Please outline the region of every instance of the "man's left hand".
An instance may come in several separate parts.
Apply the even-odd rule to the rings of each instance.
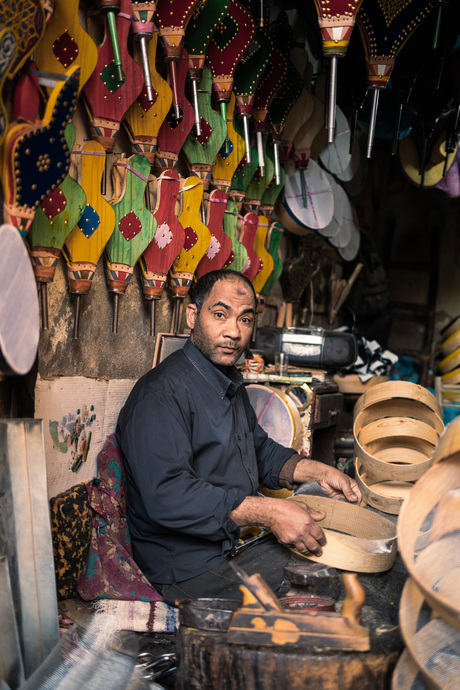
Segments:
[[[337,469],[329,466],[325,467],[321,477],[316,480],[323,490],[330,498],[344,498],[351,502],[359,503],[362,498],[360,490],[356,481]]]

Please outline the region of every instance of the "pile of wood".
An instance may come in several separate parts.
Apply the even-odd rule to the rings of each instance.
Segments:
[[[365,503],[384,512],[397,515],[404,499],[412,489],[414,483],[432,466],[434,449],[444,428],[441,408],[434,395],[428,390],[417,384],[404,381],[387,381],[371,387],[362,394],[355,405],[353,429],[355,453],[355,474]]]

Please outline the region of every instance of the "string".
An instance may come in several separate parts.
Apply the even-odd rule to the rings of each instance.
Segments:
[[[146,182],[148,182],[149,178],[143,175],[133,167],[126,163],[117,162],[116,165],[118,167],[122,167],[127,169],[136,175],[141,179]]]

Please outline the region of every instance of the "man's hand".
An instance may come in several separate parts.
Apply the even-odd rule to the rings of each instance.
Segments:
[[[316,522],[326,515],[322,512],[311,509],[303,503],[283,499],[264,497],[248,497],[230,513],[230,518],[240,526],[254,525],[261,525],[269,528],[280,543],[287,547],[295,548],[302,553],[313,553],[320,555],[322,546],[327,542],[324,533]]]
[[[337,469],[323,463],[307,459],[303,459],[297,465],[294,472],[294,482],[299,483],[314,480],[318,483],[328,496],[332,498],[343,498],[351,502],[360,503],[362,496],[356,481]]]

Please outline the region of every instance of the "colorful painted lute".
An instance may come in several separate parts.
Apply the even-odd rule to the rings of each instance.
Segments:
[[[64,179],[70,167],[70,153],[64,135],[65,126],[71,120],[76,108],[79,77],[79,67],[73,67],[68,77],[54,88],[48,100],[43,118],[33,123],[10,123],[1,150],[1,177],[3,189],[3,209],[5,221],[15,226],[24,238],[27,234],[38,206]]]
[[[109,292],[114,293],[114,306],[112,332],[117,334],[118,328],[119,296],[125,294],[134,271],[134,267],[138,260],[155,236],[157,225],[155,217],[143,202],[150,171],[150,161],[143,155],[135,154],[130,157],[117,160],[112,169],[114,195],[111,204],[115,212],[115,228],[105,247],[107,284]]]
[[[157,145],[157,149],[155,153],[155,168],[158,174],[167,169],[175,168],[178,162],[179,154],[185,141],[193,126],[194,120],[194,113],[193,108],[185,94],[185,84],[187,76],[188,66],[188,56],[183,49],[181,59],[175,70],[176,95],[177,105],[179,109],[179,117],[176,118],[174,102],[162,124],[158,133]]]
[[[26,239],[27,246],[29,251],[36,280],[40,287],[42,329],[48,329],[47,289],[47,284],[53,280],[57,264],[65,241],[81,217],[86,207],[86,194],[77,181],[68,173],[62,183],[52,191],[50,195],[45,198],[37,209]],[[72,151],[76,134],[74,125],[70,122],[65,129],[64,134],[69,151]]]
[[[180,98],[181,86],[178,82],[179,77],[176,72],[176,65],[180,63],[182,59],[185,39],[185,32],[194,10],[201,0],[158,0],[156,15],[157,24],[159,29],[160,40],[163,50],[165,62],[169,65],[173,98],[173,109],[172,116],[177,120],[181,119]]]
[[[156,204],[153,212],[157,225],[155,236],[143,253],[139,260],[142,273],[142,280],[144,295],[150,303],[150,334],[153,338],[155,332],[155,304],[157,300],[161,299],[166,283],[168,273],[174,261],[180,253],[184,245],[185,237],[185,232],[177,217],[176,208],[180,186],[181,178],[177,171],[171,169],[163,172],[158,178],[156,184]],[[154,185],[150,185],[150,195],[153,196],[154,190]]]
[[[207,0],[196,7],[187,27],[185,38],[185,48],[188,54],[188,74],[192,87],[192,97],[195,116],[195,133],[198,138],[201,134],[201,123],[200,106],[198,96],[198,85],[202,78],[203,69],[205,65],[205,56],[208,44],[214,32],[227,12],[230,0]]]
[[[234,93],[232,94],[226,107],[227,135],[227,146],[222,145],[213,163],[211,182],[213,187],[228,193],[230,188],[233,176],[238,166],[245,155],[245,143],[241,136],[235,128],[235,105],[236,101]]]
[[[213,85],[217,101],[220,105],[222,117],[226,117],[226,104],[230,99],[233,88],[233,81],[236,68],[240,60],[253,41],[255,34],[255,23],[251,14],[236,0],[230,0],[227,13],[215,31],[208,45],[206,53],[206,59],[212,73]]]
[[[39,43],[35,52],[35,62],[38,70],[55,75],[67,75],[69,68],[76,65],[80,67],[80,78],[78,90],[79,94],[96,67],[98,54],[96,44],[87,32],[82,27],[79,20],[79,3],[74,0],[65,2],[57,2],[49,22],[46,27],[44,40]],[[51,88],[45,86],[46,91],[50,93]]]
[[[185,237],[183,248],[173,263],[169,274],[171,290],[175,300],[171,330],[175,335],[179,330],[181,306],[183,299],[188,293],[191,287],[193,278],[198,265],[208,248],[211,240],[211,233],[200,217],[200,210],[204,189],[202,181],[197,176],[191,176],[183,180],[181,191],[183,195],[182,204],[182,210],[179,217],[179,221],[184,229]]]
[[[132,0],[131,4],[132,8],[132,34],[134,38],[134,42],[138,49],[136,58],[142,65],[145,88],[145,96],[148,102],[153,104],[156,99],[155,94],[155,90],[152,83],[151,70],[155,64],[155,58],[150,60],[148,45],[157,29],[154,24],[154,18],[157,2],[157,0]],[[156,53],[156,45],[153,53],[154,57]]]
[[[237,204],[231,199],[229,199],[226,206],[224,218],[224,233],[230,238],[232,246],[231,252],[223,268],[227,268],[238,272],[242,272],[248,260],[248,253],[244,244],[240,242],[239,237],[238,225],[239,217],[239,210]]]
[[[315,4],[322,38],[323,54],[330,62],[329,79],[329,87],[327,103],[327,109],[326,128],[328,132],[328,143],[332,143],[334,139],[336,109],[337,79],[338,70],[337,59],[345,56],[356,20],[356,16],[363,0],[315,0]]]
[[[90,141],[85,144],[81,150],[73,152],[72,158],[76,161],[79,174],[79,182],[86,195],[86,207],[79,221],[67,238],[63,247],[63,252],[68,266],[69,292],[75,295],[75,312],[73,336],[76,340],[79,336],[80,308],[80,299],[82,295],[89,293],[96,269],[97,264],[108,241],[114,230],[115,224],[115,211],[108,201],[101,195],[101,181],[104,173],[106,154],[103,145],[96,141]]]
[[[213,189],[210,194],[207,203],[208,213],[206,221],[206,225],[211,233],[211,237],[209,245],[205,253],[199,263],[196,270],[196,277],[198,278],[213,270],[218,270],[224,267],[232,252],[232,243],[230,238],[224,231],[223,226],[224,218],[227,202],[227,193],[219,189]]]
[[[132,152],[145,155],[153,166],[159,131],[171,107],[172,101],[172,91],[165,79],[161,76],[156,68],[156,61],[158,42],[158,32],[154,26],[151,37],[146,44],[146,48],[149,64],[150,86],[151,95],[147,94],[147,84],[144,80],[144,87],[125,114],[122,122],[130,141]],[[140,64],[142,63],[141,42],[135,42],[133,47],[135,60]]]
[[[88,112],[91,134],[92,138],[102,144],[106,152],[111,152],[119,132],[121,122],[124,115],[143,89],[144,83],[143,73],[141,68],[128,52],[128,36],[131,28],[132,10],[130,0],[121,0],[120,11],[114,17],[119,44],[121,58],[124,72],[130,76],[127,80],[120,80],[114,59],[112,46],[106,31],[103,41],[98,47],[97,62],[96,67],[85,85],[83,91]]]
[[[293,32],[288,23],[287,15],[281,13],[275,21],[270,24],[269,32],[275,46],[285,57],[287,66],[285,76],[278,90],[269,106],[269,114],[268,119],[270,135],[270,140],[273,144],[274,152],[275,178],[276,185],[280,184],[281,178],[279,149],[281,144],[284,127],[289,113],[301,94],[303,84],[301,76],[290,59],[290,50],[293,44]]]
[[[380,90],[386,88],[392,71],[397,54],[401,48],[420,24],[428,16],[435,6],[434,0],[407,0],[402,7],[398,4],[386,6],[379,3],[365,3],[361,6],[357,15],[357,21],[362,40],[365,48],[368,73],[368,89],[372,90],[373,95],[371,117],[369,128],[367,148],[367,158],[371,158],[376,123]]]
[[[195,129],[191,130],[182,147],[182,151],[187,159],[189,170],[203,180],[205,192],[208,189],[214,162],[219,151],[223,145],[226,137],[226,130],[225,123],[220,114],[213,110],[211,106],[212,76],[210,70],[206,65],[202,71],[202,76],[198,87],[197,96],[200,109],[200,128],[201,134],[197,135]]]

